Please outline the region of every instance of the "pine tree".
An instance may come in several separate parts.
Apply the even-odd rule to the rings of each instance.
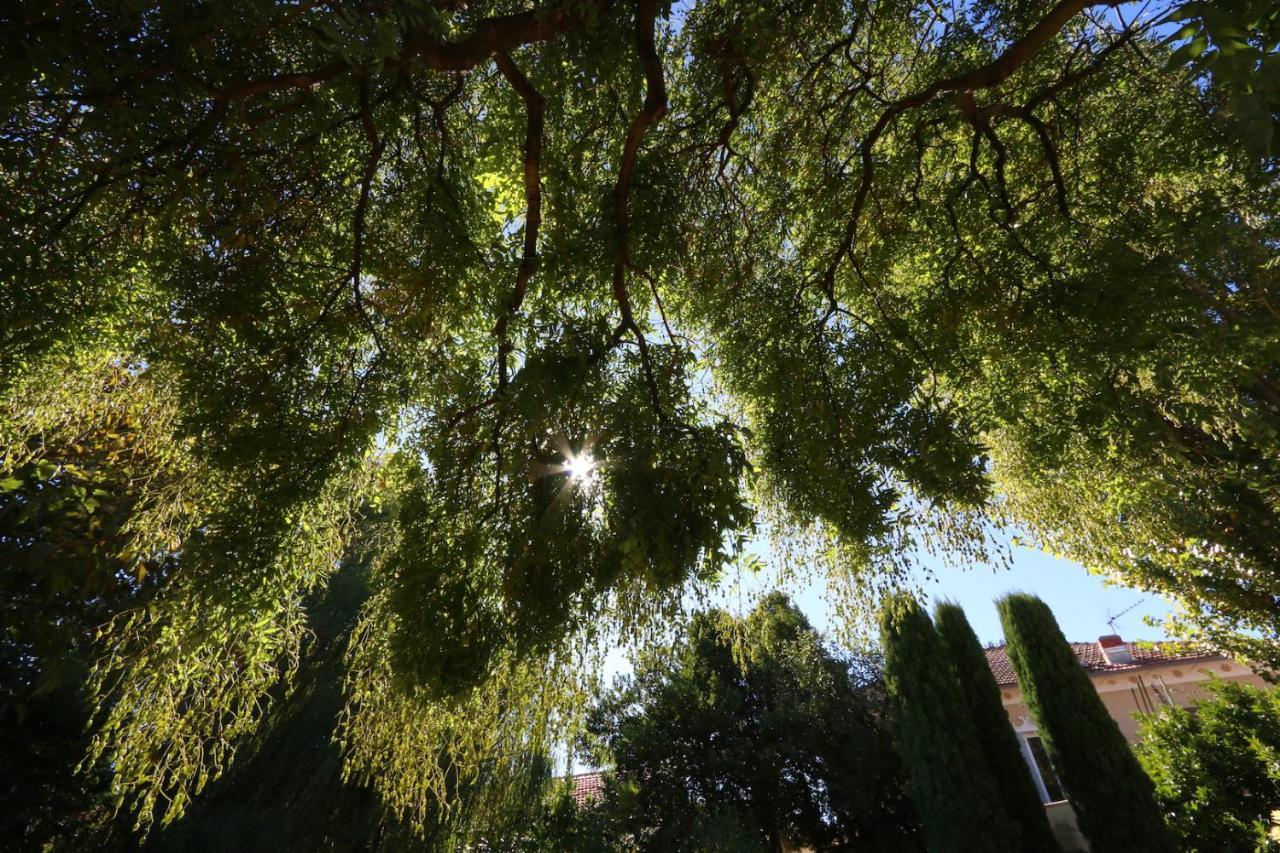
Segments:
[[[1047,604],[1028,594],[1011,594],[997,602],[1010,659],[1026,702],[1040,729],[1040,734],[1065,785],[1081,830],[1097,853],[1170,853],[1177,849],[1154,799],[1154,788],[1060,630]]]
[[[885,657],[885,685],[892,699],[894,731],[932,853],[1001,853],[1021,849],[1018,829],[1003,808],[998,791],[979,746],[976,731],[955,674],[933,624],[918,602],[908,595],[899,595],[888,602],[881,615],[881,634]]]
[[[1017,738],[1002,704],[999,690],[983,650],[962,609],[957,603],[944,601],[937,606],[934,619],[939,636],[958,678],[960,688],[975,725],[978,737],[1005,810],[1020,827],[1023,841],[1022,848],[1027,853],[1047,853],[1059,850],[1044,808],[1021,753]]]

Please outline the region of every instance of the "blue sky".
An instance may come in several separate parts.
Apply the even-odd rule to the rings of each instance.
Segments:
[[[1022,546],[1013,546],[1013,567],[1006,571],[978,568],[965,571],[941,568],[931,594],[955,599],[961,603],[979,638],[985,642],[999,641],[1002,635],[993,600],[1011,590],[1017,589],[1037,594],[1050,605],[1069,640],[1087,641],[1111,632],[1107,619],[1115,617],[1115,631],[1127,639],[1158,639],[1166,636],[1162,628],[1145,625],[1142,617],[1151,617],[1159,624],[1171,611],[1170,603],[1157,595],[1125,587],[1105,585],[1099,576],[1089,573],[1079,564]]]
[[[1167,635],[1162,629],[1144,624],[1143,616],[1161,622],[1171,611],[1170,603],[1154,594],[1120,586],[1106,585],[1101,577],[1089,573],[1079,564],[1025,546],[1011,545],[1011,568],[1003,570],[981,565],[966,569],[944,566],[939,560],[932,563],[935,579],[926,585],[930,609],[937,598],[950,598],[960,603],[979,638],[985,643],[1000,642],[1003,636],[993,601],[1009,591],[1018,590],[1038,595],[1052,608],[1068,640],[1088,641],[1110,632],[1107,619],[1116,615],[1115,630],[1127,639],[1160,639]],[[825,630],[830,629],[831,617],[818,585],[812,585],[795,593],[796,602],[815,625]]]
[[[1173,608],[1167,600],[1151,593],[1105,583],[1078,563],[1055,557],[1030,547],[1013,544],[1010,535],[995,535],[1009,547],[1010,568],[977,565],[964,569],[944,564],[941,560],[922,557],[920,561],[932,571],[933,579],[925,585],[929,609],[939,597],[959,601],[978,636],[985,643],[1001,642],[1002,632],[993,600],[1013,590],[1038,594],[1052,609],[1069,640],[1088,641],[1110,632],[1108,620],[1115,616],[1115,631],[1127,639],[1159,640],[1167,635],[1159,626]],[[831,633],[833,617],[823,595],[821,578],[787,591],[816,627]],[[714,603],[736,611],[750,609],[751,598],[725,583]],[[771,584],[767,577],[743,579],[743,587],[760,591]],[[1155,626],[1144,623],[1144,616],[1157,622]]]
[[[932,569],[934,579],[925,586],[929,610],[939,598],[950,598],[961,604],[976,634],[984,644],[1001,642],[1003,637],[993,600],[1013,590],[1037,594],[1051,607],[1066,636],[1071,641],[1090,641],[1111,632],[1107,620],[1115,615],[1115,631],[1128,640],[1158,640],[1168,636],[1159,626],[1172,610],[1170,603],[1156,594],[1108,584],[1075,562],[1054,557],[1030,547],[1012,544],[1011,536],[994,536],[1009,545],[1011,567],[998,569],[981,564],[963,570],[926,557],[921,560]],[[726,580],[711,598],[710,604],[740,613],[750,610],[756,597],[774,586],[770,571],[758,575]],[[833,615],[824,598],[823,579],[815,576],[812,581],[786,590],[812,623],[829,636],[834,633]],[[607,684],[615,675],[631,671],[623,649],[613,649],[607,656],[604,673]],[[1144,616],[1155,620],[1156,626],[1144,624]],[[762,542],[755,547],[768,547]]]

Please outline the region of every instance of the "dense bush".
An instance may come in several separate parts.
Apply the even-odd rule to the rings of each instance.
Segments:
[[[638,661],[635,673],[597,703],[589,722],[597,758],[613,768],[600,809],[607,814],[613,837],[642,849],[703,851],[715,849],[779,851],[785,846],[825,850],[919,850],[917,821],[884,720],[884,697],[876,661],[834,653],[784,595],[770,595],[744,620],[716,610],[696,616],[670,656],[649,653]]]
[[[1232,853],[1259,850],[1280,851],[1280,688],[1263,689],[1227,682],[1215,682],[1209,686],[1210,696],[1195,703],[1191,709],[1171,707],[1144,718],[1137,753],[1144,768],[1155,782],[1157,798],[1171,827],[1178,833],[1184,850],[1208,853]]]

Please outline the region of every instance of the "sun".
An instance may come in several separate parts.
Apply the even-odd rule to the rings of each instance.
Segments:
[[[566,466],[567,471],[571,480],[579,481],[588,479],[595,473],[597,462],[590,452],[584,452],[576,456],[569,456]]]

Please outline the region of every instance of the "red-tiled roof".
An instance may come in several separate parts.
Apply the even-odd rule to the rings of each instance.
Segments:
[[[575,774],[572,780],[573,784],[572,795],[578,805],[585,805],[589,800],[598,799],[603,795],[604,782],[602,772],[591,772],[589,773]]]
[[[1074,642],[1070,644],[1084,668],[1091,673],[1123,672],[1158,664],[1192,660],[1206,660],[1221,659],[1221,655],[1186,643],[1168,642],[1130,646],[1133,662],[1109,664],[1104,657],[1102,649],[1098,642]],[[1003,644],[985,648],[989,665],[998,684],[1002,686],[1016,685],[1017,681]]]

